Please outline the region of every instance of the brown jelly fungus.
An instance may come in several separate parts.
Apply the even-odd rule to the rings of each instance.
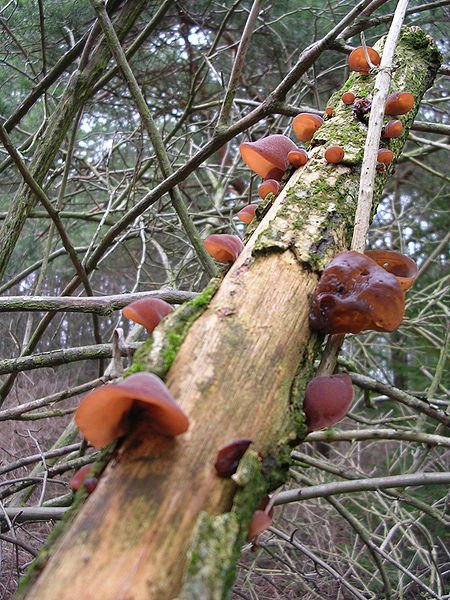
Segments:
[[[242,241],[238,236],[230,234],[212,234],[205,239],[203,244],[208,253],[216,260],[221,263],[234,263],[244,248]]]
[[[240,145],[240,152],[243,160],[251,170],[264,179],[275,179],[279,181],[289,166],[289,162],[287,156],[290,151],[297,149],[296,145],[289,137],[279,134],[275,134],[264,137],[254,142],[245,142]]]
[[[307,427],[309,431],[313,431],[331,426],[342,420],[346,415],[353,401],[354,393],[351,378],[346,374],[338,374],[336,375],[315,377],[307,385],[303,407],[305,414]]]
[[[248,438],[243,438],[234,441],[221,448],[218,452],[214,466],[217,473],[220,477],[229,477],[235,473],[242,457],[252,442],[252,440]]]

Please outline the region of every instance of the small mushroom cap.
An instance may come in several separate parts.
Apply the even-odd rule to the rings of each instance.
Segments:
[[[122,313],[126,318],[142,325],[147,329],[148,333],[151,333],[163,318],[169,314],[174,310],[172,306],[163,300],[156,298],[143,298],[129,304],[123,308]]]
[[[361,46],[353,50],[348,57],[348,65],[351,70],[356,71],[362,74],[368,74],[370,70],[370,66],[365,55],[364,48]],[[375,66],[379,65],[381,59],[377,51],[370,47],[366,47],[367,53],[373,65]]]
[[[242,221],[247,224],[248,224],[254,219],[257,206],[256,204],[251,204],[246,206],[238,212],[236,216]]]
[[[373,260],[380,266],[388,272],[394,275],[397,279],[400,286],[405,293],[413,284],[418,275],[419,271],[418,267],[414,261],[409,257],[397,251],[384,249],[376,249],[368,251],[364,253]]]
[[[272,525],[273,518],[270,514],[265,512],[262,510],[256,510],[253,515],[248,527],[247,538],[248,541],[254,542],[257,537]]]
[[[289,151],[297,149],[295,144],[289,137],[279,134],[273,134],[254,142],[245,142],[240,145],[240,152],[243,160],[251,170],[264,179],[275,179],[279,181],[290,164],[287,157]]]
[[[128,432],[129,426],[128,415],[133,407],[139,409],[140,416],[148,417],[154,431],[162,435],[175,436],[185,432],[188,428],[189,422],[183,411],[178,407],[164,383],[155,375],[148,373],[135,373],[120,383],[104,385],[90,392],[81,402],[75,414],[75,423],[85,438],[96,448],[101,448]]]
[[[377,161],[382,163],[386,166],[390,165],[394,157],[393,152],[389,149],[385,148],[381,148],[378,152],[377,157]]]
[[[342,101],[347,105],[352,105],[356,97],[352,92],[345,92],[341,97]]]
[[[414,97],[411,93],[407,92],[394,92],[387,97],[385,105],[385,115],[400,115],[405,114],[411,110],[415,103]]]
[[[386,139],[394,138],[398,138],[402,134],[403,128],[402,122],[399,120],[391,120],[385,125],[382,131],[382,137]]]
[[[354,392],[351,379],[347,374],[339,374],[330,376],[321,376],[313,378],[307,385],[303,406],[309,431],[313,431],[334,425],[345,417],[352,403],[354,396]]]
[[[218,452],[214,466],[218,475],[221,477],[229,477],[235,473],[242,457],[252,442],[252,440],[248,438],[243,438],[234,441],[221,448]]]
[[[310,311],[309,322],[312,329],[328,334],[345,333],[359,333],[364,330],[393,331],[400,325],[404,314],[404,293],[396,277],[381,267],[368,256],[349,250],[338,255],[333,259],[322,273]]]
[[[331,118],[333,115],[335,106],[327,106],[324,111],[326,116],[329,118]]]
[[[76,471],[71,479],[69,484],[71,489],[76,491],[84,484],[88,477],[93,467],[93,463],[91,463],[81,467]]]
[[[308,162],[309,158],[307,152],[303,149],[299,148],[288,153],[288,159],[291,164],[297,168],[304,166]]]
[[[300,141],[305,142],[311,140],[315,132],[321,127],[323,123],[323,119],[319,116],[311,113],[299,113],[293,120],[293,129],[296,136]],[[297,148],[291,149],[293,150]]]
[[[242,251],[244,246],[241,240],[237,235],[225,234],[212,234],[205,239],[203,244],[208,253],[217,261],[223,263],[233,263]]]
[[[341,162],[344,157],[344,148],[338,145],[333,145],[328,147],[324,154],[325,159],[330,163],[334,163],[335,164]]]
[[[280,185],[278,181],[274,179],[267,179],[258,186],[258,194],[263,200],[270,193],[277,194],[280,188]]]

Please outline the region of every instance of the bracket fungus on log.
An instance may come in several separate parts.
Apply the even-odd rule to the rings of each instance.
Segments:
[[[351,92],[346,92],[342,94],[341,98],[344,103],[344,104],[349,105],[353,104],[354,100],[355,102],[356,95]]]
[[[329,163],[336,164],[342,161],[344,157],[345,152],[343,147],[338,145],[330,145],[326,150],[324,154],[325,160]]]
[[[203,244],[208,253],[216,260],[221,263],[233,263],[242,251],[244,246],[241,240],[237,235],[227,234],[212,234],[205,239]]]
[[[303,149],[291,150],[288,154],[288,160],[294,167],[298,168],[305,165],[309,159],[307,152]]]
[[[172,306],[163,300],[156,298],[142,298],[127,305],[122,311],[123,316],[132,321],[142,325],[147,329],[148,333],[151,333],[163,318],[169,314],[174,310]]]
[[[365,49],[361,46],[356,48],[349,54],[348,59],[348,65],[350,69],[364,75],[368,75],[370,70],[371,66],[368,61],[366,56],[366,52],[373,66],[378,66],[380,63],[380,56],[377,51],[370,47],[366,47]]]
[[[84,485],[89,493],[94,490],[98,479],[89,476],[94,465],[90,463],[79,468],[74,474],[69,483],[71,490],[77,491],[80,487]]]
[[[266,496],[261,503],[258,508],[254,513],[248,527],[247,540],[255,544],[256,544],[258,536],[271,526],[273,521],[274,510],[273,505],[268,511],[267,508],[270,501],[269,496]]]
[[[252,440],[248,438],[234,440],[234,441],[219,449],[214,466],[217,473],[220,477],[229,477],[235,473],[242,457],[252,442]]]
[[[178,406],[163,381],[153,374],[141,372],[132,375],[120,383],[114,383],[102,386],[89,393],[81,402],[75,414],[75,422],[80,431],[90,444],[100,449],[128,432],[130,428],[130,416],[131,410],[139,419],[148,421],[153,431],[159,434],[172,437],[183,433],[188,430],[189,423],[188,418]]]
[[[351,379],[348,374],[338,374],[329,376],[319,376],[312,379],[308,384],[305,393],[303,408],[305,414],[307,427],[309,431],[313,431],[331,426],[342,420],[346,415],[353,401],[354,396],[354,392]]]
[[[406,92],[395,92],[389,95],[386,100],[385,105],[385,115],[401,115],[405,114],[411,110],[414,105],[415,100],[413,95],[409,92]]]
[[[386,166],[389,166],[393,160],[394,156],[393,152],[389,149],[385,148],[380,148],[377,155],[377,161],[382,163]]]
[[[404,293],[396,277],[381,267],[370,257],[354,251],[347,251],[339,254],[332,260],[322,273],[311,308],[309,318],[310,328],[325,334],[350,333],[355,334],[365,330],[394,331],[401,323],[404,313]]]
[[[382,137],[385,139],[398,138],[402,134],[403,128],[402,122],[399,120],[390,120],[385,125],[382,130]]]
[[[263,200],[270,193],[277,194],[280,188],[280,185],[278,181],[274,179],[265,179],[258,187],[258,194]]]
[[[239,211],[236,216],[238,217],[238,219],[247,224],[248,224],[254,219],[257,206],[256,204],[249,204]]]
[[[240,152],[243,160],[251,170],[264,179],[272,179],[281,180],[284,173],[289,166],[289,162],[287,156],[290,151],[298,149],[296,145],[288,136],[280,134],[274,134],[262,138],[254,142],[245,142],[240,145]]]
[[[388,272],[394,275],[403,291],[406,292],[413,284],[418,275],[419,271],[417,264],[409,257],[397,251],[385,249],[375,249],[364,252],[365,254],[373,260],[380,266]]]
[[[305,142],[310,141],[316,131],[321,127],[323,123],[323,119],[319,116],[311,113],[299,113],[293,120],[293,129],[296,136],[300,141]]]

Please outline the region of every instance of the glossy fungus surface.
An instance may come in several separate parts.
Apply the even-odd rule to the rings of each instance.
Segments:
[[[325,159],[330,163],[337,163],[341,162],[344,157],[344,151],[343,147],[337,145],[333,145],[328,147],[324,154]]]
[[[384,127],[382,131],[382,137],[386,139],[397,138],[401,135],[403,130],[403,126],[400,120],[390,120]]]
[[[396,277],[403,291],[407,291],[413,284],[418,275],[419,271],[418,267],[414,261],[409,257],[397,251],[384,249],[377,249],[373,250],[369,250],[364,253],[368,256],[384,269]]]
[[[143,298],[129,304],[123,308],[122,313],[126,318],[142,325],[151,333],[163,318],[169,314],[174,310],[172,306],[163,300],[156,298]]]
[[[385,115],[401,115],[405,114],[410,111],[413,107],[415,102],[414,97],[411,93],[407,92],[396,92],[389,95],[386,100],[385,107]]]
[[[366,54],[363,47],[361,46],[356,48],[352,51],[348,57],[348,65],[351,70],[358,72],[362,74],[368,74],[371,68],[367,59]],[[380,61],[380,57],[377,51],[370,47],[366,47],[367,53],[372,64],[375,66],[379,65]]]
[[[286,136],[279,134],[273,134],[254,142],[245,142],[240,145],[240,152],[243,160],[251,170],[264,179],[275,179],[279,181],[290,164],[287,158],[288,152],[297,148],[294,142]]]
[[[248,224],[254,219],[257,206],[256,204],[251,204],[246,206],[237,213],[237,217],[242,221],[247,224]]]
[[[394,331],[400,324],[404,314],[404,293],[396,277],[381,267],[368,256],[354,251],[348,251],[337,255],[328,265],[321,276],[311,308],[309,320],[312,329],[328,334],[345,333],[358,333],[365,330]]]
[[[334,425],[345,417],[353,401],[354,393],[351,378],[346,374],[338,374],[336,375],[315,377],[308,384],[305,393],[303,408],[305,413],[306,421],[309,431],[313,431]]]
[[[319,116],[314,114],[308,113],[299,113],[293,120],[293,129],[296,136],[300,141],[305,142],[311,140],[315,132],[321,127],[323,123],[323,119]]]
[[[304,166],[308,162],[309,158],[307,152],[303,149],[292,150],[288,155],[288,159],[291,164],[297,168]]]
[[[89,477],[90,474],[93,467],[93,463],[85,465],[80,468],[76,471],[71,479],[69,484],[71,489],[76,491],[82,486]]]
[[[138,373],[132,375],[120,383],[104,385],[90,392],[81,402],[75,414],[75,422],[80,431],[90,444],[97,448],[103,447],[129,431],[130,427],[130,415],[131,409],[142,420],[148,421],[154,431],[162,435],[175,436],[185,432],[188,428],[189,422],[185,414],[177,405],[164,383],[155,375],[148,373]]]
[[[325,109],[325,115],[329,118],[331,118],[333,116],[334,112],[334,106],[327,106]]]
[[[269,527],[272,525],[274,510],[273,506],[269,511],[265,510],[270,501],[269,496],[265,496],[258,508],[253,515],[248,527],[247,540],[256,543],[258,536]]]
[[[263,200],[269,193],[278,194],[280,187],[280,185],[278,181],[274,179],[267,179],[261,183],[258,187],[258,194]]]
[[[394,157],[393,153],[390,149],[382,148],[378,151],[377,157],[377,161],[382,163],[386,166],[390,165]]]
[[[204,239],[204,246],[208,253],[217,261],[225,264],[234,262],[242,251],[244,246],[241,240],[237,235],[227,234],[213,234]]]
[[[347,105],[352,105],[355,100],[355,94],[354,94],[350,92],[345,92],[341,97],[342,101]]]
[[[243,438],[241,439],[237,439],[223,447],[218,451],[216,460],[214,466],[217,473],[220,477],[229,477],[236,472],[237,468],[242,457],[252,442],[252,440],[248,438]]]

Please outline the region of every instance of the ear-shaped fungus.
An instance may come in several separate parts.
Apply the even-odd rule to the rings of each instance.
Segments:
[[[248,224],[252,221],[255,216],[256,208],[257,210],[257,205],[255,204],[251,204],[246,206],[238,212],[236,216],[242,221],[247,224]]]
[[[293,129],[296,136],[300,141],[305,142],[311,140],[315,132],[321,127],[323,123],[323,119],[319,116],[314,114],[308,113],[299,113],[293,120]]]
[[[334,106],[327,106],[325,109],[325,115],[329,118],[331,118],[333,116],[334,110]]]
[[[371,68],[367,60],[366,55],[362,46],[360,46],[351,52],[348,58],[348,65],[351,70],[367,75]],[[366,47],[367,53],[373,65],[375,66],[379,65],[380,61],[380,57],[377,51],[370,47]]]
[[[279,134],[274,134],[260,139],[254,142],[245,142],[240,145],[240,152],[243,160],[251,170],[264,179],[275,179],[279,181],[290,164],[287,157],[289,151],[297,149],[295,144],[289,137]]]
[[[309,158],[307,152],[303,149],[299,149],[291,151],[288,155],[288,159],[291,164],[297,168],[304,166],[308,162]]]
[[[345,333],[359,333],[364,330],[393,331],[400,325],[404,314],[404,293],[396,277],[381,267],[368,256],[354,251],[348,251],[337,255],[324,270],[318,285],[309,316],[309,322],[312,329],[328,334]]]
[[[401,115],[405,114],[411,110],[415,103],[414,97],[411,93],[407,92],[396,92],[389,95],[386,100],[385,107],[385,115]]]
[[[126,318],[142,325],[147,329],[148,333],[151,333],[163,318],[169,314],[174,310],[172,306],[163,300],[156,298],[143,298],[129,304],[123,308],[122,313]]]
[[[386,166],[390,165],[394,157],[393,152],[389,149],[385,148],[381,148],[378,152],[377,157],[377,161],[382,163]]]
[[[413,284],[418,275],[419,270],[416,264],[411,258],[393,250],[381,249],[377,249],[368,251],[364,253],[373,260],[380,266],[388,272],[394,275],[403,291],[406,292]]]
[[[258,536],[264,531],[272,525],[274,510],[273,506],[269,511],[265,510],[270,500],[269,496],[266,496],[261,503],[258,508],[254,513],[248,527],[247,540],[256,543]]]
[[[352,92],[345,92],[341,97],[342,101],[347,105],[352,105],[356,97]]]
[[[399,120],[391,120],[385,125],[382,131],[382,137],[386,139],[394,138],[398,138],[402,134],[403,128],[402,122]]]
[[[258,187],[258,194],[263,200],[270,193],[277,194],[280,188],[280,185],[278,181],[274,179],[267,179],[261,183]]]
[[[307,385],[303,407],[305,413],[307,426],[309,431],[313,431],[334,425],[345,417],[353,401],[354,393],[351,378],[346,374],[338,374],[330,376],[321,376],[313,378]]]
[[[87,479],[94,479],[88,477],[92,469],[93,465],[92,463],[81,467],[76,471],[71,479],[69,484],[71,489],[75,491],[79,489],[83,485]]]
[[[129,431],[130,425],[128,417],[131,410],[138,412],[141,419],[146,418],[151,424],[152,429],[157,433],[168,436],[175,436],[185,432],[189,425],[188,419],[182,410],[178,407],[164,383],[156,375],[141,372],[131,375],[121,383],[104,385],[90,392],[81,402],[75,414],[75,422],[80,431],[90,444],[97,448],[101,448]]]
[[[214,466],[217,473],[220,477],[231,477],[236,471],[240,461],[249,446],[252,442],[252,440],[248,438],[243,438],[241,439],[235,440],[229,444],[221,448],[218,452]]]
[[[229,234],[212,234],[205,239],[203,244],[208,253],[217,261],[223,263],[233,263],[242,251],[244,246],[241,240],[238,236]]]
[[[344,150],[341,146],[337,145],[333,145],[328,147],[324,154],[325,159],[330,163],[336,164],[342,161],[344,157]]]

